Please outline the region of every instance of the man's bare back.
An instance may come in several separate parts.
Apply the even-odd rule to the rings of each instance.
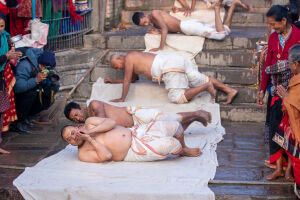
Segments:
[[[162,29],[164,28],[164,24],[167,26],[168,30],[168,32],[176,33],[177,32],[181,32],[180,25],[180,20],[179,20],[172,16],[167,13],[167,12],[159,10],[153,10],[150,15],[152,20],[153,25],[157,28]]]
[[[127,65],[126,64],[127,63],[132,63],[133,67],[133,73],[136,74],[141,74],[151,80],[152,79],[151,72],[151,68],[156,54],[143,52],[131,52],[127,54],[125,58],[125,72],[126,74],[126,68],[131,66]]]

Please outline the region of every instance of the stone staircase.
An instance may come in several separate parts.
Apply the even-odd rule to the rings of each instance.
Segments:
[[[241,8],[237,8],[233,18],[233,25],[231,35],[222,41],[211,40],[207,39],[204,45],[203,51],[197,55],[195,59],[198,65],[200,71],[212,77],[214,77],[235,88],[240,92],[234,100],[232,105],[221,105],[221,116],[223,120],[236,121],[242,121],[263,122],[265,118],[265,108],[256,105],[256,97],[258,84],[258,72],[254,65],[255,50],[255,42],[265,40],[266,26],[265,13],[269,6],[264,0],[244,0],[253,5],[256,11],[252,13],[247,12]],[[144,38],[147,28],[133,26],[128,29],[121,31],[111,31],[104,34],[97,34],[97,33],[86,35],[84,39],[84,49],[76,50],[71,50],[67,52],[57,53],[58,63],[57,69],[62,75],[62,91],[69,90],[74,83],[80,77],[96,58],[104,49],[110,49],[111,51],[101,63],[93,70],[91,74],[77,90],[74,96],[75,99],[84,101],[89,97],[92,83],[96,81],[98,77],[109,77],[121,78],[123,74],[109,67],[109,56],[113,53],[119,53],[124,54],[130,51],[142,51],[145,49]],[[122,23],[130,23],[130,19],[133,12],[138,11],[149,11],[153,9],[171,10],[174,0],[154,0],[150,1],[144,0],[126,0],[121,19]],[[225,96],[222,92],[218,92],[217,99],[218,102],[225,101]]]

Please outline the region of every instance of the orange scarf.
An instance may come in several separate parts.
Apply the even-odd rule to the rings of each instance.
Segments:
[[[288,88],[287,95],[284,99],[284,105],[288,113],[290,124],[290,126],[292,130],[292,134],[298,144],[300,143],[300,74],[298,74],[291,79]]]

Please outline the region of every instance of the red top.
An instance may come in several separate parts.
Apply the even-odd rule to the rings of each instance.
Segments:
[[[279,41],[279,37],[277,32],[274,32],[270,35],[268,43],[268,50],[266,59],[263,71],[262,72],[262,76],[260,90],[261,90],[265,91],[268,85],[270,76],[266,74],[265,70],[267,66],[273,65],[279,60],[288,60],[288,52],[291,47],[296,44],[300,44],[300,31],[296,26],[292,25],[292,30],[291,34],[286,42],[283,51]],[[277,57],[278,53],[280,54],[280,58]]]

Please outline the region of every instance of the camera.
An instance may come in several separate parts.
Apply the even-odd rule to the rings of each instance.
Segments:
[[[47,67],[44,71],[44,73],[48,76],[46,77],[52,84],[56,85],[60,85],[59,84],[60,77],[53,71],[55,70],[53,70],[49,67]]]

